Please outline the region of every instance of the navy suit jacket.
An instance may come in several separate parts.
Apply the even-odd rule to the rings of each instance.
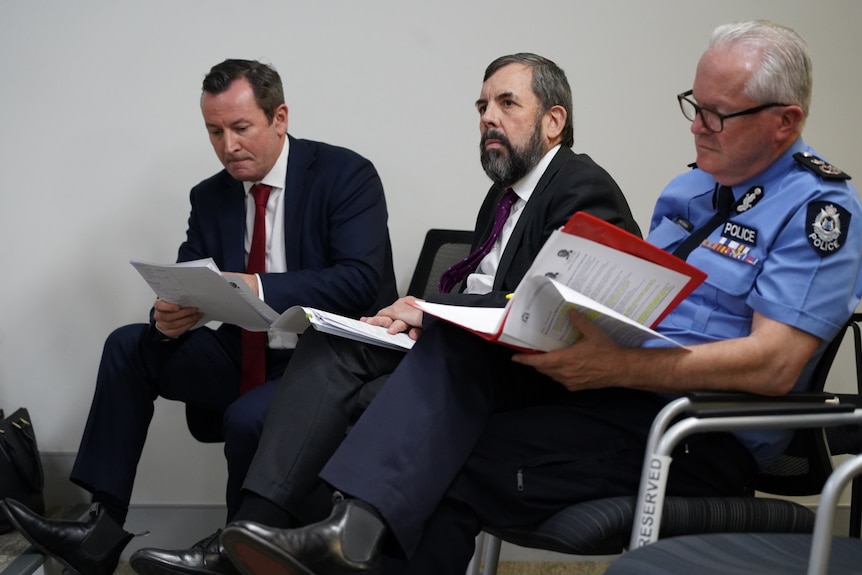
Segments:
[[[377,311],[397,298],[387,221],[388,215],[381,181],[371,162],[347,149],[289,136],[290,142],[284,201],[285,248],[287,272],[260,274],[266,303],[280,313],[294,305],[307,305],[350,316],[366,315]],[[223,170],[193,187],[190,196],[191,208],[186,239],[180,247],[177,262],[211,257],[222,271],[245,272],[245,197],[242,183]]]
[[[280,313],[294,305],[305,305],[353,317],[372,314],[398,298],[387,224],[388,214],[381,180],[371,162],[352,151],[327,144],[288,136],[290,140],[284,202],[286,273],[260,273],[266,303]],[[186,239],[179,247],[177,262],[212,257],[221,271],[245,272],[245,197],[243,185],[223,170],[192,188],[190,195],[191,208]],[[190,430],[197,439],[209,442],[221,440],[221,413],[212,413],[187,405],[186,412]],[[236,326],[223,325],[219,330],[239,330]]]

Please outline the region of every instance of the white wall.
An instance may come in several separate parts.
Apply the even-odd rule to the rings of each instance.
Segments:
[[[566,70],[574,90],[576,150],[588,152],[617,178],[645,229],[653,203],[665,182],[693,160],[691,137],[673,96],[691,86],[695,64],[715,24],[765,16],[795,28],[809,41],[815,62],[815,99],[805,138],[841,169],[862,177],[862,75],[860,71],[862,3],[855,0],[725,0],[716,3],[693,0],[515,0],[411,2],[407,0],[297,1],[156,0],[125,2],[102,0],[3,0],[0,4],[0,170],[6,179],[0,198],[2,263],[9,274],[0,301],[0,407],[30,406],[43,452],[75,452],[88,410],[102,342],[113,327],[146,319],[153,295],[128,263],[129,257],[171,262],[184,235],[189,187],[220,168],[205,136],[198,105],[200,82],[211,65],[228,57],[259,58],[273,63],[285,79],[291,134],[349,146],[375,161],[387,191],[397,274],[404,289],[425,230],[430,227],[470,228],[488,183],[479,166],[477,116],[474,107],[484,68],[497,55],[531,50],[553,59]],[[222,499],[223,465],[219,446],[199,446],[187,435],[178,405],[160,400],[134,496],[135,503],[216,502]]]

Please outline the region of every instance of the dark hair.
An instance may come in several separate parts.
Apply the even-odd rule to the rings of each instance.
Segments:
[[[254,60],[228,59],[210,68],[210,72],[205,76],[202,86],[203,92],[216,95],[226,91],[234,81],[240,78],[245,78],[251,86],[257,104],[264,112],[270,123],[272,122],[277,108],[284,103],[284,96],[282,84],[279,74],[273,67]]]
[[[532,90],[541,103],[543,113],[548,111],[554,106],[562,106],[567,114],[565,124],[561,134],[562,146],[573,147],[573,118],[571,89],[564,71],[551,60],[532,53],[518,53],[497,58],[486,68],[483,82],[488,80],[491,76],[504,66],[517,63],[529,66],[532,70]]]

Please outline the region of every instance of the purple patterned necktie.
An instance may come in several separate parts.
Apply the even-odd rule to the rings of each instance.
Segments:
[[[497,207],[493,228],[483,243],[475,250],[462,260],[448,268],[441,276],[438,286],[441,293],[448,293],[468,275],[474,271],[482,260],[491,250],[499,236],[512,208],[518,197],[512,189],[508,188],[502,197]]]

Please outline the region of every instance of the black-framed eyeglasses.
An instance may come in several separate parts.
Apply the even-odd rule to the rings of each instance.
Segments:
[[[760,105],[736,112],[728,114],[724,114],[700,106],[689,97],[693,94],[693,90],[689,90],[677,95],[677,97],[682,113],[688,120],[693,122],[696,116],[699,115],[705,127],[712,132],[722,132],[724,125],[724,120],[740,116],[755,114],[769,108],[776,107],[789,106],[789,104],[775,102]]]

